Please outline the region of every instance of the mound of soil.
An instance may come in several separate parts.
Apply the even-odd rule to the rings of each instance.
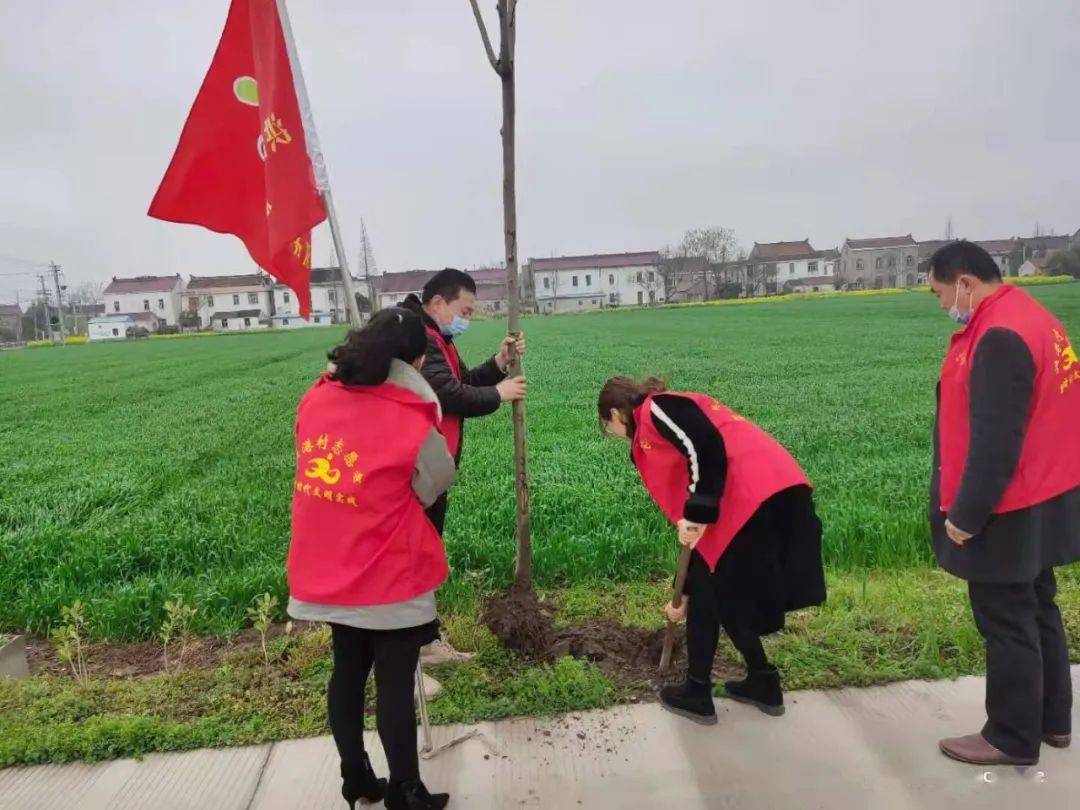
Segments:
[[[608,619],[596,619],[557,630],[551,651],[553,655],[568,654],[591,661],[617,685],[634,690],[650,690],[676,677],[681,678],[685,667],[685,631],[680,626],[675,634],[671,663],[668,671],[661,675],[659,668],[665,630],[650,630],[625,626]]]
[[[552,657],[552,644],[554,640],[554,625],[549,610],[538,601],[535,591],[529,589],[512,589],[507,593],[488,598],[483,610],[482,620],[504,646],[530,658],[542,660]]]
[[[534,592],[513,590],[488,599],[481,619],[504,646],[536,661],[549,661],[565,655],[572,655],[592,662],[618,686],[643,695],[674,677],[681,677],[685,667],[685,630],[680,627],[675,634],[671,665],[667,673],[661,674],[659,668],[665,630],[649,630],[625,626],[608,619],[596,619],[565,627],[555,627],[549,608],[539,602]],[[728,671],[727,662],[717,660],[722,672]]]

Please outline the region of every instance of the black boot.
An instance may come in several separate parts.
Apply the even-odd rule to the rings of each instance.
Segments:
[[[348,765],[342,762],[341,773],[343,779],[342,792],[343,797],[350,807],[354,808],[357,801],[362,799],[373,803],[382,800],[386,794],[387,780],[376,776],[366,752],[361,761],[357,763]]]
[[[683,684],[665,686],[660,690],[659,697],[662,706],[667,710],[703,725],[712,725],[717,723],[717,717],[712,697],[711,684],[701,684],[688,678]]]
[[[447,806],[450,797],[448,793],[430,794],[419,778],[400,782],[391,781],[388,785],[385,800],[385,810],[441,810]]]
[[[766,669],[749,670],[746,678],[740,681],[729,681],[725,683],[726,697],[755,706],[768,715],[775,716],[783,715],[785,710],[779,672],[775,666],[769,665]]]

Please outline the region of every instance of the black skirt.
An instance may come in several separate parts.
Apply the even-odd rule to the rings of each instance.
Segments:
[[[827,597],[821,550],[822,528],[815,510],[811,488],[798,486],[777,493],[764,503],[735,537],[718,561],[715,571],[711,573],[700,554],[693,554],[685,591],[692,598],[714,599],[718,619],[725,625],[747,628],[761,636],[783,630],[786,612],[822,604]]]

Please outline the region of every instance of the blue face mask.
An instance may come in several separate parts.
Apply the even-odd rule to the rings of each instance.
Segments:
[[[972,302],[973,296],[973,291],[969,297],[969,306],[967,312],[961,312],[956,302],[959,300],[960,292],[959,280],[956,287],[956,294],[954,302],[949,311],[950,318],[961,325],[965,325],[969,323],[973,314]]]
[[[469,327],[470,321],[459,316],[455,315],[449,325],[440,327],[440,331],[447,336],[454,337],[459,336],[465,332]]]

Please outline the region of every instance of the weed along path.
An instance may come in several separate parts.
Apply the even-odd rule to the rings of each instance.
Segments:
[[[662,807],[753,810],[778,807],[898,810],[1009,810],[1016,806],[1070,807],[1080,793],[1080,774],[1073,751],[1045,748],[1039,765],[1028,768],[979,768],[950,761],[937,752],[935,741],[945,735],[978,728],[982,716],[983,679],[966,677],[957,681],[905,682],[879,688],[795,692],[786,716],[772,719],[747,706],[718,700],[719,725],[705,728],[668,714],[652,703],[541,719],[527,718],[435,729],[435,745],[475,728],[481,735],[421,763],[426,784],[451,794],[451,806],[482,810],[521,808],[611,810]],[[0,796],[5,810],[44,810],[66,805],[76,796],[81,810],[121,810],[152,807],[161,810],[247,810],[290,810],[339,806],[340,784],[336,751],[328,736],[225,750],[204,750],[99,764],[14,768],[0,771]],[[367,741],[377,773],[386,773],[386,765],[373,731]],[[1080,670],[1074,669],[1074,683],[1080,687]]]

